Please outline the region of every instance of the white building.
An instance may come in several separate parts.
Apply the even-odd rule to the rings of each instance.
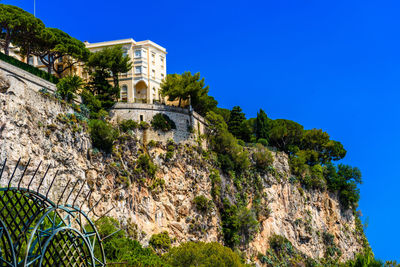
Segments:
[[[85,42],[86,46],[91,52],[95,52],[105,48],[119,45],[131,59],[133,68],[126,73],[120,75],[121,101],[132,103],[136,102],[143,103],[152,103],[161,101],[160,90],[161,81],[166,77],[166,49],[155,43],[149,40],[137,42],[132,39],[125,39],[121,40],[93,43]]]

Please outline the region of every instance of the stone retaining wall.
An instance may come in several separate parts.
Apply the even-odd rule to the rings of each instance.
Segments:
[[[153,131],[151,128],[145,131],[140,131],[141,138],[144,139],[164,142],[169,139],[173,140],[177,143],[186,143],[195,144],[198,136],[200,135],[204,135],[207,129],[207,125],[205,119],[193,110],[186,109],[177,107],[158,104],[128,103],[117,103],[111,111],[111,117],[114,122],[131,119],[138,122],[144,121],[150,124],[151,121],[154,116],[159,113],[166,114],[170,119],[174,121],[176,125],[176,129],[165,133],[161,131]]]
[[[6,79],[11,80],[16,80],[23,84],[25,87],[30,89],[38,93],[41,89],[46,89],[49,93],[54,94],[57,89],[55,84],[52,83],[33,74],[15,66],[4,61],[0,60],[0,72]],[[80,97],[76,98],[75,103],[80,104],[81,102]]]

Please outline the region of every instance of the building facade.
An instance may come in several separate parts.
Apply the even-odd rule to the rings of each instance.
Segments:
[[[131,58],[132,64],[132,68],[126,73],[120,74],[119,81],[121,90],[120,97],[121,102],[136,103],[154,103],[161,102],[162,98],[160,94],[160,86],[162,81],[166,76],[166,53],[167,55],[166,49],[155,43],[149,40],[137,42],[132,39],[125,39],[121,40],[93,43],[85,42],[86,47],[92,52],[98,51],[107,47],[117,46],[121,46],[125,54]]]

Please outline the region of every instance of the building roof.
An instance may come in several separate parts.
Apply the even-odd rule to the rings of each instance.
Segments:
[[[107,41],[94,43],[90,43],[86,41],[85,40],[85,44],[88,49],[93,48],[105,47],[110,46],[119,45],[130,44],[144,46],[151,46],[165,53],[167,53],[165,48],[153,42],[154,41],[147,40],[136,42],[134,39],[130,38],[128,39],[124,39],[111,41]]]

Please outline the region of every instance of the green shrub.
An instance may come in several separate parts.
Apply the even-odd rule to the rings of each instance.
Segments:
[[[15,66],[24,70],[30,73],[46,80],[52,83],[56,84],[60,81],[59,80],[58,78],[46,72],[39,69],[14,58],[10,56],[8,56],[0,52],[0,60],[4,61]]]
[[[261,144],[257,144],[256,147],[256,151],[252,154],[254,162],[255,160],[256,167],[258,170],[265,171],[272,165],[273,161],[273,157],[272,153],[263,146]]]
[[[115,130],[111,124],[101,120],[90,120],[89,125],[91,138],[92,140],[93,146],[106,152],[109,153],[112,151],[113,142],[118,138],[119,134],[117,130]]]
[[[57,90],[56,92],[60,97],[63,101],[64,100],[69,103],[73,102],[73,101],[76,97],[76,95],[77,91],[81,89],[84,84],[83,79],[78,76],[74,75],[72,76],[67,76],[59,80],[59,81],[56,86],[57,86]]]
[[[218,161],[220,168],[224,171],[222,172],[227,173],[234,170],[235,167],[234,163],[229,155],[223,154],[218,154]]]
[[[157,146],[157,142],[153,140],[150,140],[147,145],[149,148],[156,147]]]
[[[129,119],[131,120],[124,120],[120,122],[119,126],[122,132],[128,132],[130,130],[132,131],[138,128],[138,123],[136,121]]]
[[[222,228],[224,236],[224,241],[227,246],[234,249],[238,245],[245,245],[252,239],[254,235],[258,230],[258,222],[255,213],[245,207],[238,208],[236,205],[230,203],[228,199],[224,199],[223,204],[223,209],[221,210],[221,214]]]
[[[100,237],[103,238],[108,237],[103,242],[104,250],[107,262],[124,262],[128,266],[168,266],[159,256],[155,254],[151,248],[143,248],[138,241],[127,238],[126,230],[122,230],[116,233],[120,228],[119,222],[110,217],[105,217],[97,221],[96,224]],[[99,251],[95,251],[95,255],[99,257]]]
[[[245,266],[241,261],[241,259],[238,254],[234,253],[230,248],[225,247],[220,244],[215,242],[211,243],[197,242],[188,242],[176,247],[172,248],[168,253],[163,256],[166,262],[172,266],[181,267],[199,266],[216,267],[240,267]]]
[[[248,152],[240,145],[238,143],[237,139],[228,131],[227,126],[222,116],[218,115],[213,112],[209,112],[207,115],[207,119],[210,123],[209,140],[210,146],[212,150],[218,154],[218,162],[225,173],[231,170],[235,170],[237,172],[242,172],[248,169],[250,165],[250,162]]]
[[[267,140],[263,138],[259,138],[257,141],[257,143],[258,143],[264,146],[268,146],[268,140]]]
[[[246,144],[243,140],[239,139],[238,140],[238,144],[242,146],[245,146]]]
[[[213,206],[213,205],[212,201],[208,199],[204,196],[202,195],[198,195],[200,196],[196,196],[193,200],[193,203],[198,211],[203,212],[201,213],[206,213],[210,212]]]
[[[174,154],[175,146],[173,144],[173,140],[171,144],[170,140],[167,144],[168,144],[167,149],[166,156],[165,154],[165,159],[168,161],[173,158]]]
[[[143,121],[142,120],[139,124],[139,128],[142,130],[148,129],[150,126],[147,122]]]
[[[210,175],[209,177],[212,185],[211,194],[215,201],[216,200],[221,196],[221,180],[220,175],[218,170],[214,169],[215,170],[212,170]]]
[[[294,253],[293,247],[291,243],[288,239],[283,236],[278,235],[274,234],[269,238],[269,242],[271,249],[273,249],[277,255],[292,254]]]
[[[151,178],[155,177],[155,174],[157,170],[157,166],[152,162],[149,156],[145,154],[141,154],[138,158],[137,163],[137,168],[139,171],[143,171],[148,174]]]
[[[176,126],[174,122],[165,114],[157,113],[159,114],[154,115],[153,120],[152,118],[151,124],[154,130],[161,130],[165,132],[169,131],[172,129],[176,129]]]
[[[167,231],[165,231],[158,234],[153,234],[150,239],[149,244],[151,246],[158,252],[165,252],[169,250],[171,246],[171,239],[169,236]]]

